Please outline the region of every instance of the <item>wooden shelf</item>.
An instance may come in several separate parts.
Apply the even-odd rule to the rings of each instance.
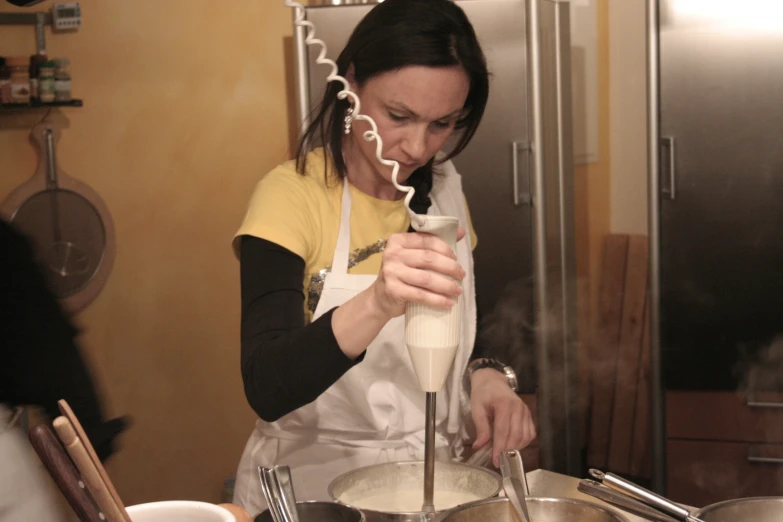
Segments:
[[[67,107],[82,107],[84,102],[80,99],[73,99],[68,101],[57,101],[49,103],[33,102],[22,104],[16,103],[0,104],[0,110],[26,110],[44,108]]]

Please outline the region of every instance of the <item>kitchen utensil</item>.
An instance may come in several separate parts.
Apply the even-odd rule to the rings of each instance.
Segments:
[[[436,393],[427,391],[425,395],[426,396],[425,419],[425,449],[422,511],[430,513],[435,512],[434,501],[435,446],[436,397]]]
[[[436,393],[442,389],[454,361],[462,331],[462,315],[461,298],[457,298],[455,303],[448,311],[413,302],[407,304],[405,314],[406,343],[420,387],[426,393],[425,422],[425,457],[422,511],[431,513],[435,511],[434,500],[435,427],[436,409]],[[456,245],[459,223],[458,218],[445,216],[426,216],[422,226],[415,227],[417,231],[434,235],[445,241],[456,253]]]
[[[273,469],[260,466],[258,470],[260,480],[263,494],[268,506],[268,509],[274,522],[291,522],[286,519],[284,508],[280,496],[280,491],[276,476]]]
[[[54,427],[59,437],[79,471],[82,478],[90,493],[95,500],[98,506],[109,522],[120,522],[124,520],[123,516],[108,490],[99,473],[69,420],[61,416],[54,420]]]
[[[454,361],[462,331],[462,315],[461,296],[450,309],[444,310],[413,302],[407,304],[405,314],[406,343],[421,389],[426,392],[439,392],[443,387]],[[434,235],[448,244],[455,253],[459,223],[457,217],[443,216],[424,216],[426,220],[425,227],[415,229],[423,233]]]
[[[318,501],[307,501],[305,502],[297,502],[296,506],[298,514],[304,522],[365,522],[365,516],[361,511],[355,508],[338,503]],[[275,521],[269,508],[259,514],[254,518],[254,522],[273,522]]]
[[[110,494],[122,517],[120,520],[124,520],[130,522],[130,518],[126,512],[122,501],[113,484],[82,427],[78,419],[65,399],[58,402],[58,407],[63,416],[66,417],[74,429],[78,438],[85,449],[106,488]]]
[[[38,260],[45,268],[50,287],[69,311],[76,312],[88,305],[99,293],[107,280],[113,264],[116,247],[113,222],[106,206],[98,194],[87,185],[67,175],[57,164],[55,147],[61,136],[61,129],[54,124],[45,122],[35,126],[30,136],[40,155],[36,171],[30,179],[12,192],[0,206],[0,214],[32,239]]]
[[[100,516],[100,510],[86,490],[80,475],[54,433],[45,424],[39,424],[29,430],[28,436],[32,446],[56,484],[81,522],[104,522]]]
[[[474,452],[469,458],[465,460],[465,464],[473,466],[482,467],[486,466],[490,461],[492,453],[492,445],[491,441],[486,444]]]
[[[526,496],[530,493],[527,485],[521,456],[518,451],[513,450],[501,452],[500,461],[504,491],[518,515],[525,522],[532,522],[526,505]]]
[[[287,519],[291,522],[299,522],[296,504],[296,499],[291,477],[289,466],[275,466],[274,471],[277,477],[277,481],[280,491],[280,495],[281,505],[284,510]]]
[[[740,522],[744,521],[761,522],[778,522],[783,519],[783,497],[758,497],[735,499],[712,504],[696,511],[695,515],[705,522]]]
[[[342,475],[333,480],[328,487],[329,497],[338,502],[362,510],[368,522],[384,521],[405,522],[430,520],[447,511],[447,509],[437,509],[439,493],[463,494],[474,499],[488,498],[497,495],[501,487],[501,479],[498,474],[485,468],[470,466],[463,463],[436,461],[434,469],[434,494],[436,509],[433,513],[426,513],[415,508],[401,512],[393,510],[383,511],[365,508],[362,501],[380,495],[387,495],[422,490],[424,461],[408,461],[377,464],[356,469]]]
[[[659,522],[677,522],[677,519],[671,517],[639,501],[634,498],[609,487],[589,479],[583,479],[578,484],[577,489],[582,492],[589,495],[611,504],[623,510],[648,520]]]
[[[629,481],[611,473],[604,473],[596,469],[590,469],[589,473],[592,477],[606,485],[639,501],[677,520],[688,522],[704,522],[697,517],[691,514],[689,510],[657,494],[639,486]]]
[[[609,509],[590,502],[572,499],[558,498],[527,497],[527,505],[532,520],[536,522],[629,522],[626,517]],[[522,522],[508,498],[493,498],[462,505],[446,512],[437,522]]]

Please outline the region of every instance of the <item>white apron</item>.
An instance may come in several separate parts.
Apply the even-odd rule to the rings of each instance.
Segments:
[[[10,411],[0,403],[0,522],[29,522],[33,521],[64,522],[65,518],[60,510],[54,485],[34,451],[19,427],[9,425]]]
[[[258,466],[286,465],[290,467],[298,500],[330,500],[326,488],[332,480],[347,471],[377,463],[423,459],[425,432],[425,395],[419,387],[405,343],[405,322],[403,316],[390,320],[368,347],[363,361],[352,368],[314,401],[270,424],[259,419],[245,449],[238,468],[233,501],[254,514],[266,509],[257,472]],[[437,393],[436,445],[438,459],[445,460],[460,456],[462,440],[462,413],[466,401],[461,384],[474,342],[476,325],[475,295],[469,231],[460,178],[450,161],[440,167],[442,173],[434,177],[430,214],[456,216],[468,233],[457,245],[457,257],[466,274],[463,284],[463,334],[452,372],[443,391]],[[350,245],[351,199],[347,181],[343,182],[341,221],[331,272],[326,275],[323,290],[314,315],[314,319],[351,299],[374,282],[376,275],[351,275],[347,274]]]

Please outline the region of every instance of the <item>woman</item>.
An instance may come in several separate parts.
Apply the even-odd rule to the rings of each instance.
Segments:
[[[417,382],[404,341],[404,313],[406,302],[420,302],[447,310],[461,293],[465,328],[450,380],[437,397],[437,457],[445,459],[459,455],[463,432],[459,386],[474,347],[476,318],[471,249],[476,245],[458,175],[448,160],[465,148],[479,125],[489,93],[486,62],[473,30],[463,11],[449,0],[387,0],[371,10],[354,31],[336,64],[360,98],[363,112],[375,119],[383,142],[383,157],[400,162],[399,180],[416,188],[416,212],[458,216],[462,225],[456,253],[434,236],[412,232],[402,198],[391,181],[391,170],[376,161],[374,143],[362,139],[368,124],[353,120],[350,101],[336,98],[343,85],[333,82],[327,88],[321,108],[301,141],[296,159],[271,171],[257,186],[233,245],[241,263],[242,303],[242,371],[247,399],[260,418],[245,450],[238,470],[234,501],[254,513],[264,507],[256,469],[260,465],[289,464],[299,500],[327,499],[327,484],[341,473],[378,462],[423,459],[424,395]],[[495,463],[501,450],[525,446],[536,435],[529,411],[511,388],[504,374],[490,367],[469,372],[470,403],[476,430],[475,449],[492,441]],[[434,158],[454,133],[457,144],[447,156]],[[307,146],[317,137],[325,147],[310,151]]]

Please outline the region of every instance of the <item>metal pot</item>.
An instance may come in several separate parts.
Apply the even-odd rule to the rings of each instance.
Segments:
[[[362,512],[354,508],[344,505],[332,502],[312,501],[306,501],[304,502],[297,502],[297,513],[301,522],[365,522],[365,518]],[[254,522],[273,522],[272,515],[268,509],[255,516]]]
[[[696,517],[701,519],[705,522],[734,522],[741,521],[764,522],[778,522],[783,520],[783,497],[753,497],[719,502],[700,509],[695,513]]]
[[[328,487],[329,496],[336,501],[359,509],[364,512],[367,522],[420,522],[439,518],[446,510],[435,512],[434,516],[420,511],[402,512],[389,512],[366,509],[362,506],[361,500],[376,495],[415,490],[423,492],[424,461],[407,461],[379,464],[356,469],[342,475],[333,480]],[[475,499],[483,499],[496,496],[501,488],[501,480],[498,474],[487,469],[456,462],[435,462],[435,498],[437,503],[438,491],[446,491],[470,495]]]
[[[532,522],[628,522],[627,518],[622,515],[611,510],[590,502],[575,499],[555,498],[527,497],[526,502]],[[479,501],[454,508],[443,515],[437,522],[521,522],[508,498],[498,498]]]

